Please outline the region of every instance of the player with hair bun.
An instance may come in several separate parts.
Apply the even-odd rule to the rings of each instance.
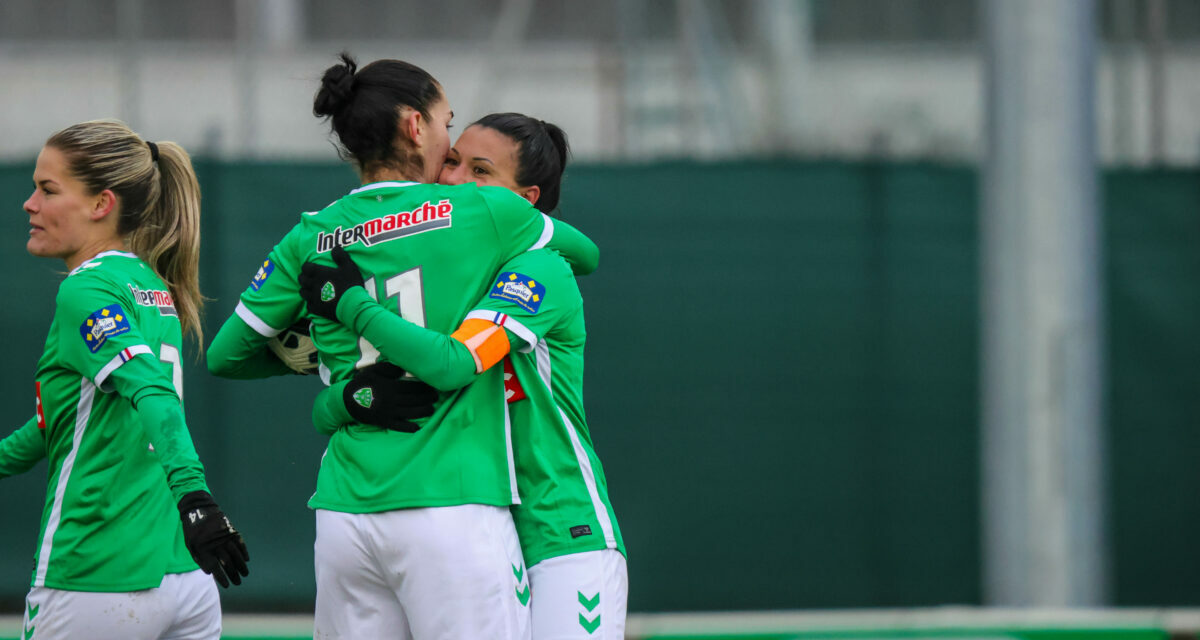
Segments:
[[[35,189],[24,205],[31,227],[26,247],[33,256],[62,259],[69,271],[58,290],[55,313],[35,377],[36,415],[0,443],[0,478],[27,471],[41,458],[49,461],[48,486],[22,637],[42,639],[218,639],[221,629],[220,603],[213,579],[225,586],[247,574],[248,555],[242,538],[213,500],[183,417],[181,364],[183,332],[200,340],[198,268],[200,192],[187,152],[172,142],[146,142],[121,122],[106,120],[75,124],[51,136],[39,154],[33,177]]]
[[[523,253],[507,262],[452,336],[431,331],[387,312],[361,289],[349,289],[337,309],[338,319],[379,349],[384,357],[445,392],[473,383],[490,371],[504,370],[520,502],[511,507],[528,572],[533,640],[623,640],[628,586],[624,543],[608,496],[607,483],[585,420],[582,394],[585,333],[582,297],[569,267],[555,251],[544,249]],[[557,126],[518,113],[491,114],[468,126],[451,149],[439,178],[440,183],[456,185],[472,182],[508,188],[547,213],[557,207],[568,150],[565,133]],[[306,264],[312,277],[301,293],[311,301],[318,299],[324,282],[341,279],[338,269],[356,270],[353,264],[333,268]],[[315,413],[318,429],[333,433],[343,427],[329,411]],[[338,408],[342,395],[336,386],[322,392],[317,404]]]
[[[556,223],[507,189],[434,184],[450,145],[448,129],[453,112],[439,82],[420,68],[399,60],[377,60],[361,68],[345,53],[339,63],[327,68],[314,101],[314,115],[329,118],[341,155],[358,169],[362,185],[319,212],[306,213],[274,248],[207,351],[210,372],[231,377],[258,377],[291,372],[263,344],[307,314],[312,320],[311,338],[318,349],[322,379],[339,389],[334,402],[313,410],[335,412],[349,425],[332,433],[309,505],[316,511],[315,573],[316,577],[315,637],[326,638],[521,638],[529,636],[528,590],[522,595],[524,562],[508,506],[517,500],[502,390],[502,371],[495,370],[467,389],[441,396],[382,358],[376,347],[337,322],[339,304],[348,290],[381,302],[380,311],[441,331],[450,331],[491,285],[491,277],[508,259],[548,245],[574,257],[581,270],[591,271],[599,257],[595,244],[569,226]],[[307,263],[347,265],[359,265],[321,283],[314,298],[301,299]]]

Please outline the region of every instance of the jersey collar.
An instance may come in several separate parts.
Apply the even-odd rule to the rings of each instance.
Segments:
[[[413,186],[420,183],[408,181],[404,182],[388,181],[383,182],[377,182],[364,185],[351,191],[350,195],[381,188]]]
[[[107,256],[120,256],[137,259],[138,257],[134,253],[116,250],[111,250],[102,252],[83,262],[77,267],[69,272],[68,277],[84,269],[93,267],[95,262]]]

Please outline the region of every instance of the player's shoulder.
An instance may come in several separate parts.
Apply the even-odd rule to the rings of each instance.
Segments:
[[[509,260],[504,266],[504,270],[523,270],[537,272],[544,281],[553,278],[575,280],[570,265],[557,251],[547,248],[542,248],[524,252]]]
[[[532,203],[506,187],[496,186],[478,186],[471,182],[470,186],[475,187],[481,199],[494,209],[501,208],[505,209],[514,208],[521,210],[533,209]]]
[[[60,291],[65,289],[69,291],[129,283],[150,280],[160,280],[150,267],[134,253],[120,251],[108,251],[99,254],[83,262],[69,273],[60,286]]]

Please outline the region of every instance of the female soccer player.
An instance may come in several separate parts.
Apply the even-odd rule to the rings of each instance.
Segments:
[[[118,121],[92,121],[71,126],[51,136],[39,154],[33,176],[34,192],[24,204],[31,226],[26,248],[34,256],[64,260],[69,271],[57,293],[55,313],[36,375],[36,415],[0,443],[0,478],[29,470],[39,459],[49,458],[49,483],[25,617],[24,638],[218,639],[221,627],[220,602],[211,575],[224,586],[239,584],[249,559],[242,538],[213,501],[183,417],[181,368],[182,334],[190,331],[199,341],[202,298],[198,289],[199,189],[187,152],[173,142],[148,143]]]
[[[628,585],[624,546],[609,499],[603,470],[592,446],[583,411],[582,388],[585,330],[581,296],[569,267],[553,250],[526,251],[505,264],[486,295],[479,299],[451,339],[388,313],[361,289],[350,289],[336,309],[340,320],[379,349],[383,356],[444,391],[467,384],[505,358],[506,374],[516,374],[506,388],[521,504],[511,507],[528,570],[533,639],[623,639]],[[445,184],[475,183],[506,187],[547,212],[556,209],[568,148],[565,135],[559,127],[517,113],[489,114],[466,129],[450,151],[438,181]],[[319,429],[332,432],[351,419],[346,410],[355,410],[353,395],[362,388],[351,383],[349,395],[339,385],[322,392],[313,415]],[[312,277],[302,294],[316,300],[325,281],[340,279],[334,267],[306,266]]]
[[[443,399],[419,430],[410,422],[390,422],[382,428],[365,423],[383,403],[361,394],[361,422],[332,434],[319,471],[316,491],[308,505],[316,510],[315,568],[317,585],[315,636],[325,638],[519,638],[528,636],[527,590],[522,601],[523,559],[508,506],[517,498],[503,411],[502,373],[498,370],[479,383]],[[358,169],[363,185],[317,213],[309,213],[275,246],[208,350],[210,371],[232,377],[271,375],[288,371],[262,345],[306,314],[300,295],[301,266],[310,260],[346,262],[352,254],[367,274],[357,280],[392,313],[442,332],[451,330],[491,284],[490,277],[504,262],[532,248],[554,245],[594,266],[599,254],[593,243],[565,225],[554,224],[524,200],[504,189],[433,185],[448,150],[451,109],[439,83],[425,71],[399,60],[378,60],[360,69],[346,54],[324,73],[313,113],[330,119],[343,153]],[[313,340],[320,354],[322,377],[331,382],[370,379],[379,351],[334,320],[344,283],[331,281],[311,306]]]

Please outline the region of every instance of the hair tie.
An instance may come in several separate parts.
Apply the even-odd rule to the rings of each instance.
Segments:
[[[158,146],[154,142],[148,141],[146,143],[149,148],[153,162],[157,162],[159,159],[159,153]]]

